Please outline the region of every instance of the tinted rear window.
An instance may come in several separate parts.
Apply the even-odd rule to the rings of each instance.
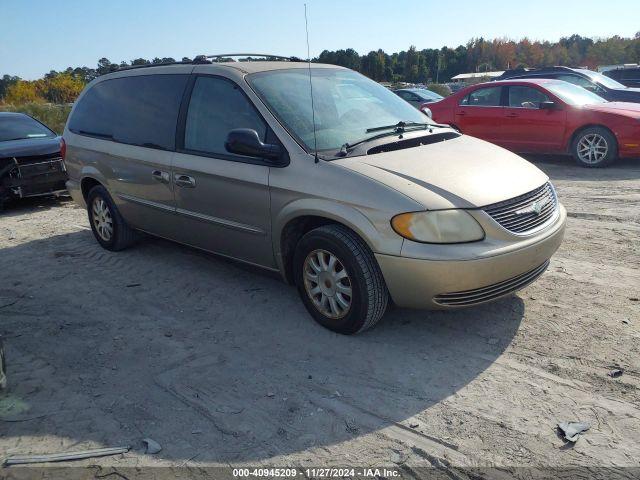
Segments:
[[[84,95],[75,108],[68,127],[72,132],[134,145],[171,150],[175,149],[175,133],[179,107],[188,75],[152,75],[126,77],[103,81],[94,86]]]

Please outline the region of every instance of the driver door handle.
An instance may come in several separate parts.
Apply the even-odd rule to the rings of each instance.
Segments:
[[[195,178],[192,177],[187,175],[181,174],[175,174],[174,177],[174,183],[178,186],[188,188],[193,188],[197,185],[196,184]]]
[[[507,113],[506,116],[508,118],[517,118],[519,115],[516,113]]]

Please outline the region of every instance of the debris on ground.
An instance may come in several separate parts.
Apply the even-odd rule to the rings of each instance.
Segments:
[[[585,422],[562,422],[557,425],[559,430],[563,433],[565,440],[574,443],[578,440],[580,434],[590,429],[590,424]]]
[[[390,457],[391,462],[395,463],[396,464],[400,464],[405,463],[407,459],[407,455],[401,452],[395,451],[393,451]]]
[[[608,372],[608,376],[612,377],[613,378],[617,378],[623,375],[623,369],[616,368]]]
[[[51,454],[34,455],[14,456],[6,458],[3,465],[6,466],[25,464],[43,463],[67,461],[101,457],[115,455],[125,453],[131,449],[128,445],[121,447],[111,447],[87,450],[74,452]]]
[[[357,434],[359,431],[359,429],[356,424],[355,419],[345,419],[344,422],[346,427],[346,431],[353,434]]]
[[[161,451],[162,449],[161,445],[157,442],[152,439],[148,438],[146,438],[141,441],[146,445],[146,449],[145,453],[148,454],[155,454]]]

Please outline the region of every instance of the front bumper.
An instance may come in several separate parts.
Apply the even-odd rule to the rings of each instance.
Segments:
[[[65,190],[65,183],[68,177],[64,164],[61,158],[55,158],[51,159],[46,159],[30,161],[16,160],[4,169],[4,173],[0,179],[0,199],[13,197],[22,198],[59,193]]]
[[[561,244],[564,235],[566,219],[566,210],[561,205],[558,219],[541,234],[535,243],[522,242],[525,246],[518,248],[518,243],[506,253],[495,255],[479,256],[475,258],[461,260],[453,259],[422,259],[376,254],[376,258],[380,266],[392,299],[399,307],[427,309],[448,309],[485,303],[510,294],[529,284],[545,271],[548,261]]]

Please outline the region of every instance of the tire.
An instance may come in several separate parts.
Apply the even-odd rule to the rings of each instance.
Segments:
[[[373,327],[385,313],[389,297],[385,282],[375,257],[365,242],[356,234],[342,225],[325,225],[309,232],[302,237],[298,243],[294,254],[294,277],[297,288],[304,305],[315,320],[328,329],[343,334],[355,334]],[[331,255],[335,260],[331,269]],[[349,303],[348,308],[343,306],[345,302]],[[316,280],[310,280],[314,274]],[[349,289],[350,295],[345,293]]]
[[[90,226],[97,241],[104,248],[111,251],[118,251],[129,247],[135,243],[138,238],[137,232],[129,227],[121,215],[106,188],[101,185],[97,185],[90,190],[87,199],[87,207]],[[108,223],[112,227],[108,236],[104,228]],[[111,222],[106,221],[107,217]]]
[[[602,127],[589,127],[579,132],[575,137],[571,146],[571,152],[578,165],[588,168],[601,168],[610,165],[618,157],[618,147],[616,139],[610,131]],[[595,150],[584,150],[594,142]]]

